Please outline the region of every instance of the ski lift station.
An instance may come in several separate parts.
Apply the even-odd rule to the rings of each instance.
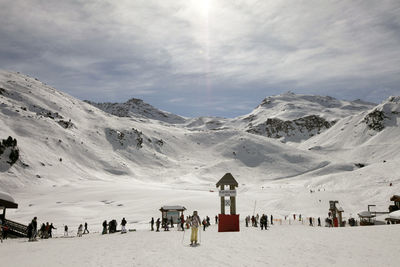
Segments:
[[[162,214],[162,219],[165,219],[170,220],[172,216],[172,218],[174,223],[177,223],[180,217],[186,209],[184,206],[162,206],[160,210]]]

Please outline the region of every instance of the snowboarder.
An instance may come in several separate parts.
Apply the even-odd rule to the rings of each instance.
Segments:
[[[151,226],[151,231],[154,231],[154,218],[153,216],[150,222]]]
[[[64,227],[64,236],[68,237],[68,227],[66,224]]]
[[[85,233],[89,234],[88,225],[86,221],[84,225],[84,230],[83,234],[87,234]]]
[[[102,235],[103,234],[107,234],[107,222],[108,221],[104,220],[102,225],[103,227]]]
[[[83,226],[81,223],[78,228],[77,236],[80,237],[82,237],[83,233]]]
[[[127,222],[124,217],[121,222],[121,233],[126,233],[127,232],[126,227]]]
[[[157,228],[156,232],[159,232],[159,230],[161,222],[159,217],[156,222],[156,226]]]
[[[189,245],[197,245],[198,241],[198,227],[200,226],[201,222],[200,218],[198,215],[197,211],[194,211],[193,214],[192,218],[190,219],[191,231],[191,244]]]

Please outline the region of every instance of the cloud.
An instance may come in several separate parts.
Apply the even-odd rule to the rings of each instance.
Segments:
[[[290,90],[301,93],[325,94],[348,99],[365,98],[370,101],[379,102],[390,94],[400,94],[400,4],[397,0],[373,1],[323,1],[189,0],[106,1],[82,0],[67,1],[21,0],[3,0],[0,5],[0,68],[19,71],[33,75],[58,88],[80,98],[98,101],[124,101],[132,97],[139,97],[162,109],[188,116],[213,113],[223,116],[236,116],[255,106],[266,96]],[[222,101],[219,105],[209,99],[218,99]]]

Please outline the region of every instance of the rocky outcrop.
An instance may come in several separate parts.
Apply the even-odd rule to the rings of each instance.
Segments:
[[[366,123],[369,128],[375,131],[381,131],[385,128],[384,121],[386,117],[383,111],[380,111],[376,109],[366,115],[363,121]]]
[[[17,146],[17,140],[15,139],[10,136],[7,139],[3,139],[0,143],[0,170],[5,169],[6,165],[12,166],[12,165],[18,161],[19,157],[19,150]]]
[[[286,121],[276,118],[268,118],[264,123],[253,125],[250,122],[247,132],[251,133],[265,136],[271,138],[282,138],[286,141],[296,141],[299,139],[307,139],[316,134],[319,134],[320,132],[329,128],[335,124],[335,121],[328,121],[318,116],[314,115],[309,115],[311,116],[307,116],[293,120],[286,120]]]

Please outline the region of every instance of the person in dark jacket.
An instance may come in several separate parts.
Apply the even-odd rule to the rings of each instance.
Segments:
[[[263,214],[260,219],[260,227],[262,231],[263,229],[265,224],[266,216]]]
[[[68,236],[68,227],[66,224],[64,227],[64,236]]]
[[[88,225],[86,221],[84,225],[84,230],[83,234],[87,234],[85,233],[89,234]]]
[[[271,213],[270,220],[272,226],[273,224],[273,215]]]
[[[218,224],[218,216],[216,214],[215,219],[215,224]]]
[[[108,221],[104,220],[102,225],[103,227],[102,235],[103,234],[107,234],[107,222]]]
[[[58,229],[54,227],[52,222],[49,227],[49,237],[52,238],[52,230],[54,229]]]
[[[156,232],[159,232],[159,230],[161,223],[161,222],[159,217],[156,222],[156,226],[157,228]]]
[[[43,223],[40,228],[39,237],[43,239],[45,237],[46,225]]]
[[[32,239],[35,240],[36,240],[37,234],[37,217],[34,217],[31,223],[32,223]]]
[[[127,232],[126,227],[127,222],[125,218],[123,218],[121,222],[121,233],[126,233]]]
[[[28,241],[33,241],[33,228],[32,223],[33,222],[29,223],[27,230]]]
[[[151,226],[151,231],[154,231],[154,219],[153,216],[150,222]]]
[[[185,221],[183,213],[180,218],[180,222],[181,230],[184,231],[184,223]]]

